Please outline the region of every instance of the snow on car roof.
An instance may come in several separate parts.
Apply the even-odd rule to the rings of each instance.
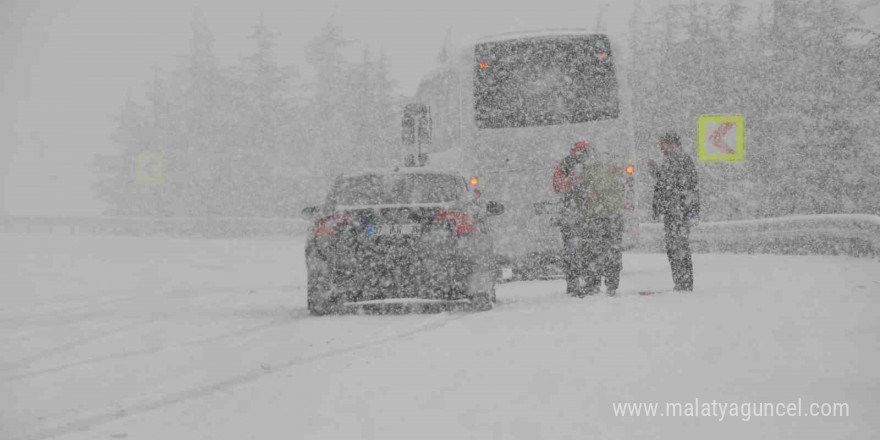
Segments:
[[[410,174],[444,174],[464,178],[463,174],[456,170],[447,168],[426,166],[420,167],[401,167],[365,170],[353,173],[343,173],[340,177],[345,178],[358,177],[370,175],[387,175]]]

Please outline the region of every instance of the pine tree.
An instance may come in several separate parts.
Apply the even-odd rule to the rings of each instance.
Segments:
[[[378,141],[383,149],[384,163],[394,162],[400,157],[399,144],[400,127],[396,109],[395,94],[397,86],[390,73],[391,61],[385,49],[381,47],[374,63],[373,83],[376,109],[376,122],[378,126]]]
[[[274,48],[277,35],[266,27],[261,17],[260,23],[254,26],[249,38],[256,44],[256,52],[244,58],[241,68],[236,72],[237,84],[237,141],[233,148],[235,163],[233,178],[237,196],[234,203],[236,215],[281,215],[284,207],[297,204],[296,177],[303,174],[302,147],[297,131],[296,121],[298,116],[291,93],[291,86],[296,74],[295,68],[280,66],[276,59]]]
[[[348,160],[353,144],[352,122],[349,118],[353,112],[351,73],[350,63],[344,58],[341,51],[353,43],[344,38],[342,29],[331,19],[319,34],[309,42],[306,48],[307,60],[313,67],[316,75],[311,87],[309,137],[312,141],[312,150],[315,154],[309,159],[310,169],[323,179],[337,174],[349,168]]]
[[[147,96],[150,106],[139,105],[131,96],[126,98],[117,118],[117,129],[112,139],[119,149],[116,155],[99,158],[96,167],[101,177],[96,187],[99,197],[108,203],[110,213],[121,215],[169,215],[182,216],[223,215],[226,201],[228,167],[224,168],[223,155],[229,144],[234,104],[224,91],[230,84],[217,65],[212,48],[213,40],[203,14],[197,10],[193,14],[192,26],[193,34],[190,52],[186,58],[184,67],[163,78],[157,67],[153,80],[148,86]],[[137,160],[143,154],[164,156],[164,171],[161,182],[145,185],[136,183]]]
[[[137,162],[140,155],[149,151],[151,147],[151,126],[147,109],[135,102],[129,93],[115,118],[117,128],[111,139],[120,149],[119,153],[112,155],[99,155],[93,167],[99,178],[94,187],[99,198],[108,204],[107,214],[121,216],[144,216],[153,214],[156,209],[154,195],[155,189],[137,183]]]
[[[877,110],[877,58],[863,55],[871,46],[856,48],[848,37],[860,24],[848,5],[840,0],[774,0],[773,17],[770,21],[765,8],[759,11],[757,23],[748,27],[742,23],[746,10],[738,0],[724,2],[694,1],[686,8],[671,3],[655,12],[646,23],[638,18],[638,4],[633,14],[632,80],[634,95],[640,97],[635,106],[637,137],[671,128],[692,137],[696,115],[710,113],[737,113],[747,115],[747,162],[740,164],[700,164],[702,183],[706,188],[706,214],[719,217],[865,211],[872,203],[864,188],[878,187],[877,173],[867,146],[877,144],[867,132],[880,125]]]
[[[228,206],[228,194],[236,191],[229,178],[234,166],[234,159],[228,149],[235,125],[234,104],[228,91],[234,84],[223,76],[213,51],[213,37],[208,27],[206,18],[200,10],[195,9],[191,23],[192,37],[189,53],[183,69],[176,72],[172,81],[179,82],[181,105],[181,120],[185,123],[181,139],[166,154],[169,158],[169,181],[177,195],[174,205],[185,212],[179,213],[191,216],[225,216]]]
[[[846,42],[846,35],[857,22],[841,1],[796,1],[788,0],[777,7],[776,25],[784,24],[785,29],[776,30],[783,38],[777,51],[785,54],[775,57],[779,98],[776,102],[775,111],[781,115],[775,125],[777,160],[774,174],[780,177],[781,185],[773,189],[770,202],[780,206],[782,213],[815,213],[852,211],[860,204],[851,185],[846,182],[848,175],[864,175],[860,170],[864,162],[852,136],[853,100],[851,71],[843,66],[854,54],[853,48]]]
[[[389,77],[389,59],[383,49],[375,58],[367,47],[363,50],[361,62],[353,67],[351,80],[352,88],[353,113],[349,117],[353,124],[355,142],[360,148],[352,153],[353,158],[364,167],[379,167],[395,160],[398,153],[396,143],[398,126],[393,115],[393,96],[394,84]]]

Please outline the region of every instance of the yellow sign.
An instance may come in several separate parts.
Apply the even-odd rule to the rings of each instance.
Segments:
[[[744,149],[745,123],[743,115],[699,115],[698,120],[698,156],[701,161],[712,162],[744,161]]]
[[[136,182],[139,184],[155,184],[163,182],[164,168],[164,155],[161,153],[142,153],[137,157],[136,168]]]

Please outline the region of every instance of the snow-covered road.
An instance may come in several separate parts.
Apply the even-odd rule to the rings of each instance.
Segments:
[[[638,296],[636,291],[672,285],[664,254],[625,254],[621,297],[567,298],[561,280],[499,285],[499,303],[492,312],[311,317],[305,309],[305,275],[302,239],[211,240],[41,235],[0,235],[0,439],[259,439],[668,438],[874,438],[880,430],[880,262],[846,257],[695,255],[696,293]],[[750,418],[615,416],[614,402],[691,402],[695,400],[735,403],[839,402],[848,404],[849,417],[755,417]]]

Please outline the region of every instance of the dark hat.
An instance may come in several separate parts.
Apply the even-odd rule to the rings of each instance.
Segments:
[[[571,148],[571,154],[574,155],[589,148],[590,144],[586,141],[579,141],[575,143],[574,143],[572,147]]]
[[[676,132],[666,132],[661,136],[660,141],[662,143],[668,143],[676,145],[680,145],[680,139]]]

